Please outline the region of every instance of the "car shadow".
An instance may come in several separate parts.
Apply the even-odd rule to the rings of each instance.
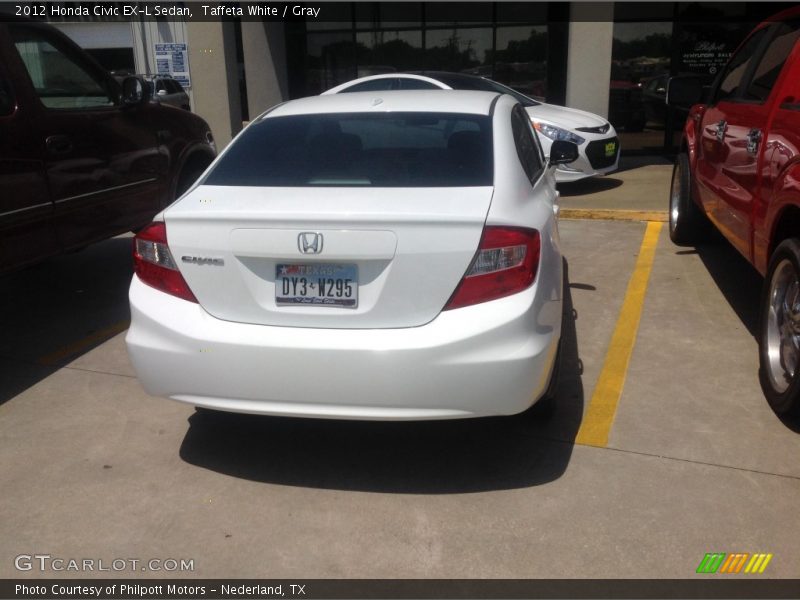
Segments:
[[[760,305],[764,280],[754,267],[718,232],[715,230],[711,232],[712,239],[709,243],[696,246],[696,252],[724,297],[751,336],[758,340],[759,331]],[[800,433],[800,417],[788,417],[776,414],[783,424],[795,433]],[[676,254],[691,254],[693,251],[680,251]],[[755,378],[757,373],[753,372]]]
[[[759,308],[763,279],[753,266],[731,245],[715,231],[710,234],[714,237],[710,242],[696,247],[696,252],[717,286],[748,332],[755,338],[758,334]],[[688,251],[678,251],[684,254]]]
[[[675,161],[671,158],[666,157],[658,153],[652,154],[645,153],[640,155],[621,156],[618,168],[611,175],[627,171],[655,165],[672,166]]]
[[[66,254],[0,277],[0,406],[4,403],[51,374],[65,364],[84,354],[125,328],[130,318],[128,291],[132,275],[131,242],[130,237],[118,237],[92,245],[81,251]]]
[[[627,171],[653,165],[671,165],[672,161],[660,155],[646,155],[642,156],[621,156],[617,170],[606,176],[590,177],[571,182],[561,182],[556,185],[562,198],[567,198],[608,191],[615,189],[623,185],[624,180],[615,176]]]
[[[573,182],[563,182],[557,184],[557,188],[562,198],[566,198],[607,191],[615,189],[624,184],[623,180],[615,178],[611,176],[593,177],[580,180]]]
[[[462,493],[536,486],[555,480],[565,472],[571,456],[574,440],[582,417],[584,399],[573,308],[569,285],[565,285],[562,358],[562,367],[557,390],[558,404],[554,416],[547,420],[537,420],[530,413],[512,417],[420,422],[365,422],[283,418],[200,411],[189,418],[189,427],[180,449],[181,458],[192,465],[239,478],[271,484],[342,490],[395,493],[434,494]]]

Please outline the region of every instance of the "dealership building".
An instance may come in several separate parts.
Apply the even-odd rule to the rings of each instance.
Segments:
[[[243,123],[281,101],[314,94],[359,76],[402,71],[453,71],[488,76],[539,100],[587,110],[608,117],[619,131],[624,151],[663,152],[672,148],[681,117],[664,106],[665,83],[670,75],[692,73],[712,78],[750,29],[760,20],[793,4],[765,2],[584,2],[321,2],[314,4],[227,3],[221,6],[241,8],[211,15],[215,2],[171,3],[189,9],[193,17],[139,15],[123,19],[114,16],[58,17],[48,19],[110,70],[152,74],[168,71],[178,77],[190,92],[192,108],[209,122],[221,146],[241,129]],[[265,16],[247,16],[250,4],[269,9]],[[293,7],[303,7],[306,14],[292,16]]]

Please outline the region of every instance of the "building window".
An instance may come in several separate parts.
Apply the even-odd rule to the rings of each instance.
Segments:
[[[356,33],[357,77],[393,72],[418,69],[422,62],[422,30],[402,31],[404,30],[384,31],[375,30],[366,32]]]
[[[304,48],[305,62],[296,69],[303,74],[294,85],[295,95],[316,94],[356,77],[406,71],[446,71],[487,76],[540,100],[547,98],[547,65],[548,39],[547,11],[536,3],[516,3],[505,5],[486,3],[382,3],[364,2],[338,6],[337,18],[324,23],[308,23],[291,29],[290,48]],[[297,56],[294,50],[288,55]]]
[[[672,22],[638,22],[634,23],[614,23],[612,57],[609,97],[609,119],[616,129],[629,133],[640,133],[648,126],[654,129],[663,131],[664,121],[664,93],[657,90],[665,90],[665,86],[659,86],[657,82],[669,75],[672,43]],[[653,143],[660,145],[663,140],[663,134],[653,136]],[[655,93],[647,98],[649,113],[645,106],[644,90]]]
[[[496,34],[496,49],[494,53],[494,79],[535,99],[543,101],[547,96],[547,56],[548,42],[547,25],[527,26],[498,27]]]
[[[351,32],[334,32],[336,33],[308,34],[307,39],[307,53],[306,88],[309,95],[315,95],[346,81],[356,78],[355,48]]]
[[[492,77],[491,52],[493,40],[492,28],[453,28],[451,29],[435,29],[426,31],[425,66],[428,70],[439,70],[487,76]]]

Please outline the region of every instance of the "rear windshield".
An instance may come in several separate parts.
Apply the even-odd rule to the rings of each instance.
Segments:
[[[305,115],[267,118],[249,127],[225,153],[204,181],[205,185],[292,187],[323,186],[421,187],[458,187],[489,186],[493,185],[493,162],[491,123],[489,116],[459,114],[394,112],[396,113]]]

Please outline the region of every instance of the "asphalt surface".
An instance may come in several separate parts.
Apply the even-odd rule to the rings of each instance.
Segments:
[[[760,276],[723,241],[693,250],[672,246],[665,227],[659,230],[640,301],[629,286],[641,254],[646,222],[562,220],[560,227],[568,271],[563,369],[556,415],[549,421],[515,418],[419,423],[374,423],[305,420],[197,413],[190,407],[144,394],[130,366],[123,341],[128,314],[126,292],[131,275],[130,238],[117,238],[0,279],[0,482],[0,577],[90,577],[98,573],[17,571],[13,559],[23,553],[66,558],[193,559],[194,571],[165,573],[179,577],[428,578],[661,578],[722,577],[694,573],[707,552],[766,552],[774,554],[764,574],[739,577],[799,578],[800,572],[797,508],[800,503],[800,427],[782,422],[771,412],[758,387],[755,327]],[[625,333],[633,334],[605,443],[579,443],[606,378],[614,376],[612,340]],[[650,199],[654,193],[637,191],[635,168],[617,174],[619,192]],[[572,197],[591,205],[591,195],[607,193],[602,179]],[[102,575],[161,577],[165,572],[137,570]],[[637,321],[621,318],[633,305]]]

